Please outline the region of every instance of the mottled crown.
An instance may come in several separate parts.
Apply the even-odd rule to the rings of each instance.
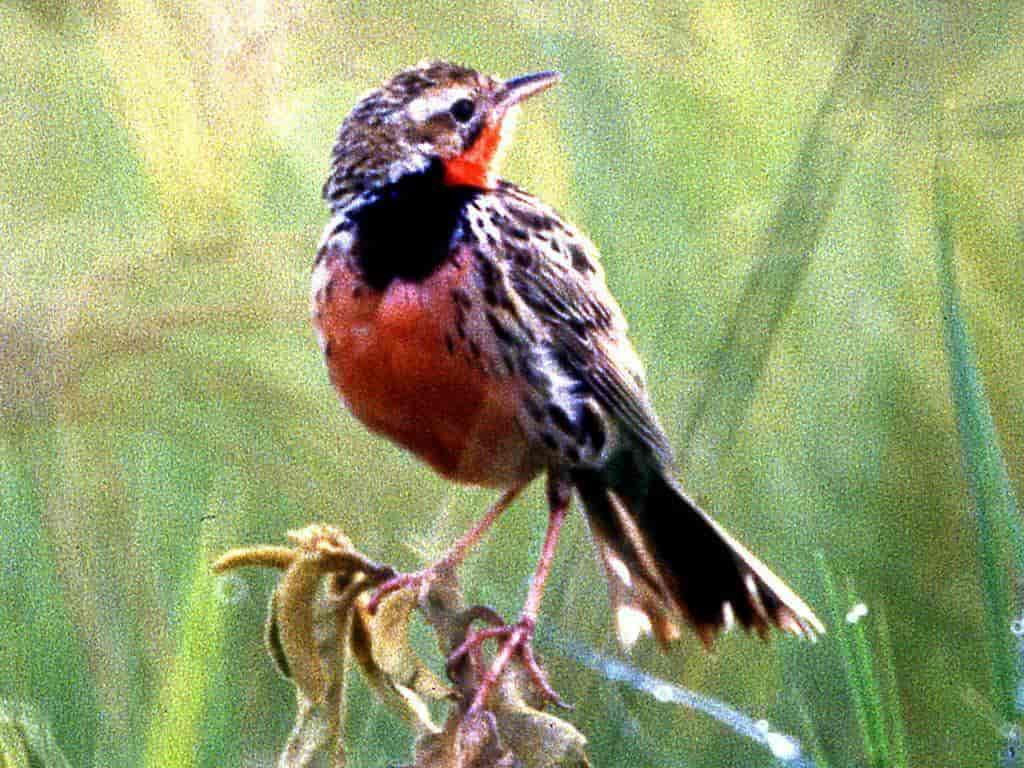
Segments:
[[[341,209],[408,174],[425,170],[433,160],[452,157],[465,150],[479,132],[482,124],[482,109],[459,121],[452,114],[452,106],[461,100],[478,101],[480,95],[494,92],[498,82],[471,69],[445,62],[430,62],[400,73],[362,98],[343,122],[332,152],[332,169],[323,189],[324,199],[333,210]]]

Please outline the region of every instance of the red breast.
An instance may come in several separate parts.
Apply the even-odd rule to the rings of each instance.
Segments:
[[[356,270],[342,258],[325,259],[314,278],[314,324],[319,332],[331,380],[353,414],[370,428],[417,454],[444,476],[464,483],[502,487],[530,478],[539,471],[529,453],[527,441],[515,417],[521,396],[515,379],[487,373],[456,347],[453,289],[466,279],[470,255],[448,261],[430,276],[419,282],[394,280],[382,291],[370,290]]]

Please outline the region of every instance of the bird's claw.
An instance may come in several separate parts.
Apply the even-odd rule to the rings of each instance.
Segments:
[[[382,600],[391,593],[405,589],[417,587],[420,600],[430,586],[440,575],[437,568],[431,567],[409,573],[399,573],[388,578],[378,585],[374,590],[367,605],[368,612],[372,615],[376,614]]]
[[[450,677],[467,657],[472,657],[478,669],[483,667],[482,646],[487,640],[503,638],[495,657],[478,686],[467,714],[471,716],[480,713],[484,708],[487,697],[504,672],[513,655],[518,655],[523,666],[543,700],[551,702],[562,708],[571,708],[550,684],[546,674],[535,657],[532,645],[535,628],[535,620],[525,616],[514,624],[503,624],[469,632],[465,640],[451,652],[447,661],[447,670]]]

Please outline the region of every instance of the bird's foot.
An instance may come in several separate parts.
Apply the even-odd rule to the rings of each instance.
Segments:
[[[432,583],[441,576],[442,565],[436,564],[414,572],[396,574],[386,579],[375,588],[367,605],[367,609],[371,615],[376,613],[383,599],[393,592],[416,587],[421,600],[426,593]]]
[[[548,681],[546,674],[536,659],[532,646],[536,622],[532,617],[524,616],[514,624],[501,624],[469,632],[463,642],[451,652],[447,661],[447,668],[450,676],[467,657],[472,658],[478,670],[483,668],[482,644],[491,639],[501,640],[496,656],[477,687],[467,714],[469,718],[479,714],[484,710],[488,695],[500,679],[513,656],[518,656],[524,668],[543,699],[564,708],[570,708]]]

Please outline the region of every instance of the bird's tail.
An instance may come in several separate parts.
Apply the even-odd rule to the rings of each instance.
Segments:
[[[774,626],[786,632],[811,638],[825,631],[821,623],[801,598],[685,495],[660,467],[639,468],[630,460],[632,466],[574,473],[573,478],[606,568],[620,642],[628,646],[642,633],[652,632],[663,643],[679,636],[673,618],[682,617],[690,624],[708,647],[718,634],[736,623],[763,636]]]

